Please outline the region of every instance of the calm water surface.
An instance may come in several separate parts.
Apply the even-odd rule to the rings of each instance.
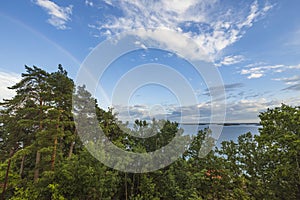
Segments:
[[[254,125],[232,125],[230,126],[224,126],[222,130],[221,134],[218,140],[217,141],[217,148],[218,146],[219,148],[222,141],[227,141],[232,140],[236,142],[237,142],[238,136],[239,136],[248,132],[252,132],[251,133],[256,135],[259,134],[258,128],[260,128],[260,126]],[[180,127],[184,129],[184,134],[195,135],[197,134],[197,130],[201,130],[208,127],[208,125],[180,125]]]

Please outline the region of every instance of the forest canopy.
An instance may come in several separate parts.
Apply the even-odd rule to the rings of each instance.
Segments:
[[[120,122],[112,109],[106,110],[99,107],[96,100],[84,86],[75,86],[73,81],[60,64],[58,70],[50,73],[36,66],[30,67],[26,66],[21,81],[8,88],[16,92],[15,96],[10,99],[3,100],[0,105],[0,190],[2,199],[20,200],[49,199],[57,200],[70,199],[78,200],[91,199],[146,199],[268,199],[300,199],[300,106],[293,107],[283,104],[279,107],[269,109],[259,114],[261,127],[257,136],[249,132],[239,136],[237,142],[231,141],[223,141],[221,147],[210,150],[208,155],[202,158],[198,156],[199,149],[204,146],[212,147],[215,142],[209,129],[200,130],[196,136],[190,136],[191,144],[187,146],[184,152],[177,160],[167,167],[148,173],[128,173],[109,168],[93,157],[85,147],[77,132],[72,111],[72,98],[74,94],[79,101],[87,100],[95,103],[96,116],[100,127],[111,142],[120,148],[130,152],[151,152],[161,148],[168,144],[178,133],[183,134],[177,122],[165,121],[163,126],[159,127],[159,120],[154,119],[152,123],[136,120],[133,129],[128,129],[126,122]],[[157,134],[149,138],[138,139],[132,136],[154,129]],[[129,135],[127,131],[135,132]],[[123,128],[127,128],[125,133]]]

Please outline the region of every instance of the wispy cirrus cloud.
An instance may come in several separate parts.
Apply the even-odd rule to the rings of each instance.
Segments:
[[[182,118],[184,118],[184,122],[191,123],[207,123],[212,122],[211,119],[212,114],[211,105],[212,107],[210,100],[197,105],[179,106],[181,105],[164,105],[165,110],[160,109],[152,116],[148,107],[144,105],[124,106],[116,106],[118,114],[118,118],[123,121],[129,121],[134,122],[135,119],[145,120],[158,119],[167,119],[173,121],[182,122]],[[282,103],[287,103],[291,105],[295,104],[300,103],[300,98],[295,98],[290,101],[283,101],[275,99],[270,99],[262,97],[257,98],[247,99],[243,99],[232,101],[228,101],[226,107],[226,118],[225,122],[259,122],[258,113],[264,111],[268,108],[270,108],[278,106]],[[214,114],[217,115],[218,113],[218,107],[217,107]],[[221,121],[214,121],[214,123],[218,123]]]
[[[296,91],[300,91],[300,83],[298,83],[293,85],[292,85],[283,89],[284,90]]]
[[[242,83],[233,83],[229,84],[224,84],[223,86],[219,86],[215,87],[207,88],[203,94],[204,95],[210,96],[211,94],[209,93],[219,94],[217,93],[222,94],[222,90],[225,90],[226,93],[233,91],[235,91],[237,89],[244,87],[244,84]]]
[[[140,37],[151,37],[168,46],[172,49],[175,42],[178,53],[193,59],[199,59],[214,60],[222,50],[239,40],[244,34],[246,29],[250,28],[253,24],[267,13],[273,7],[270,4],[257,1],[247,2],[241,2],[242,6],[230,5],[230,3],[225,3],[218,0],[205,0],[201,1],[195,0],[188,0],[184,1],[178,0],[152,0],[148,1],[118,0],[114,1],[106,0],[104,2],[115,7],[116,9],[120,10],[121,16],[112,16],[103,21],[99,21],[96,27],[103,34],[120,33],[126,31],[130,31],[141,30]],[[230,61],[229,57],[223,62],[226,64],[235,63],[233,56]],[[186,37],[191,39],[196,44],[192,46],[184,39]],[[162,29],[166,29],[174,31],[163,34]]]
[[[290,85],[289,86],[281,90],[286,91],[300,91],[300,75],[295,75],[291,77],[290,77],[275,78],[271,80],[280,81],[284,82],[286,85]]]
[[[294,75],[296,76],[288,77],[277,78],[271,79],[277,81],[282,81],[286,84],[288,85],[292,85],[300,83],[300,75]]]
[[[275,65],[267,65],[263,63],[255,63],[247,66],[243,69],[240,72],[241,75],[247,75],[248,80],[249,79],[253,79],[262,77],[269,73],[280,73],[289,70],[296,70],[300,69],[300,64],[298,65],[281,65],[283,64]]]
[[[229,55],[231,56],[226,56],[220,61],[215,64],[217,66],[226,66],[236,64],[241,62],[245,60],[244,56],[240,55]]]
[[[67,22],[71,21],[72,10],[73,6],[71,5],[70,5],[66,7],[62,7],[58,5],[52,1],[48,0],[36,0],[35,3],[37,5],[41,7],[47,12],[50,17],[47,21],[48,21],[48,23],[52,25],[58,29],[64,30],[68,28],[67,23]]]

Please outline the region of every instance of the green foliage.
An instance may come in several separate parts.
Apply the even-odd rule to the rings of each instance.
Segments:
[[[261,124],[260,135],[254,137],[250,132],[239,137],[237,142],[229,141],[223,142],[221,148],[213,150],[215,142],[209,129],[202,130],[194,137],[185,136],[176,122],[154,120],[150,123],[144,121],[136,120],[133,129],[128,128],[128,124],[119,121],[112,108],[106,111],[98,107],[97,102],[83,85],[76,88],[73,82],[60,64],[57,72],[49,73],[37,67],[25,67],[26,73],[22,74],[22,80],[10,88],[16,91],[16,95],[12,98],[1,103],[0,118],[0,189],[3,189],[6,173],[9,173],[4,199],[21,200],[49,199],[56,200],[72,199],[76,200],[93,199],[124,199],[141,200],[176,199],[180,200],[229,199],[300,199],[300,108],[283,105],[260,114]],[[83,142],[97,146],[98,136],[91,128],[90,122],[102,129],[107,138],[120,148],[133,152],[152,152],[165,146],[176,136],[180,138],[179,142],[184,145],[186,141],[192,141],[190,145],[185,146],[186,150],[176,162],[162,169],[149,173],[123,173],[107,167],[94,158],[84,147]],[[75,93],[73,100],[81,103],[73,111],[75,115],[80,112],[84,117],[78,119],[87,127],[80,131],[85,134],[79,140],[72,112],[72,96],[74,91]],[[91,117],[95,112],[98,122],[91,122]],[[139,138],[131,136],[141,136],[153,133],[149,138]]]
[[[18,187],[15,188],[14,195],[9,199],[12,200],[37,200],[38,198],[38,194],[36,190],[34,189],[32,185],[31,186],[27,185],[26,189],[25,187],[18,188]]]

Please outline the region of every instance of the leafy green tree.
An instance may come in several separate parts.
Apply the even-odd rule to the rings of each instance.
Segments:
[[[19,173],[22,179],[26,177],[26,183],[28,179],[33,174],[34,181],[37,182],[41,170],[46,171],[54,168],[54,164],[56,159],[57,145],[59,136],[61,144],[65,138],[65,132],[71,132],[74,127],[71,112],[73,85],[73,81],[67,77],[67,74],[60,65],[58,72],[50,74],[43,70],[37,67],[31,67],[25,66],[26,72],[22,74],[22,81],[9,88],[16,91],[16,95],[11,99],[5,100],[1,104],[4,109],[0,112],[1,134],[2,142],[0,147],[4,154],[3,159],[8,158],[8,155],[12,156],[12,153],[8,153],[11,148],[14,155],[15,163],[20,166]],[[35,166],[33,165],[32,158],[35,153]],[[43,153],[43,159],[40,158]]]
[[[253,136],[250,132],[239,136],[237,142],[231,141],[224,141],[220,149],[212,149],[215,143],[211,130],[207,129],[201,130],[193,138],[184,134],[178,123],[153,119],[151,122],[136,120],[133,128],[127,123],[119,121],[117,113],[111,108],[104,110],[99,107],[96,100],[84,86],[77,86],[76,91],[73,81],[68,76],[67,72],[59,64],[57,72],[49,73],[37,67],[25,67],[26,72],[22,74],[22,81],[9,88],[16,91],[16,96],[1,103],[0,118],[0,188],[2,188],[2,199],[31,199],[56,199],[60,200],[69,199],[131,199],[135,200],[148,199],[199,199],[300,199],[300,169],[299,165],[300,153],[300,107],[283,106],[267,110],[259,115],[262,127],[258,136]],[[168,166],[153,172],[145,173],[130,173],[117,171],[107,167],[94,158],[86,148],[87,143],[91,148],[109,141],[126,151],[139,153],[152,152],[156,150],[165,151],[166,146],[177,137],[173,153],[185,151],[177,160]],[[116,159],[95,148],[94,155],[107,156],[108,159]],[[172,159],[165,154],[157,160],[162,160],[167,163]],[[82,125],[75,128],[75,117]],[[106,137],[99,135],[97,128],[101,129]],[[134,164],[135,160],[130,160],[129,165]],[[115,166],[124,164],[116,162]],[[183,148],[178,150],[177,145]],[[191,142],[188,146],[187,141]]]
[[[279,199],[300,199],[300,122],[300,107],[293,107],[282,104],[281,107],[277,107],[273,109],[269,109],[259,115],[262,127],[260,130],[260,135],[256,138],[258,142],[259,146],[262,150],[264,155],[264,159],[267,161],[265,166],[266,170],[265,184],[270,191],[270,198]]]

